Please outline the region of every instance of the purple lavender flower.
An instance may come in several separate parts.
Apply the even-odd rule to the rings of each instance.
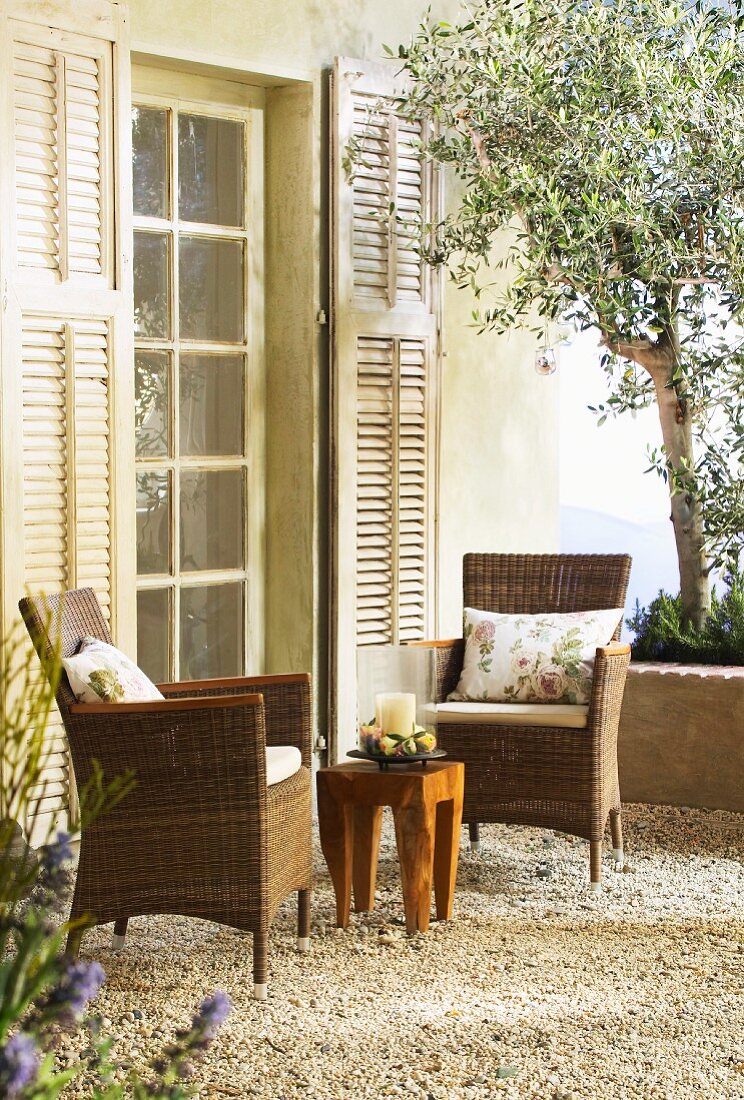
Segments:
[[[211,1040],[232,1009],[232,1002],[228,995],[217,989],[213,994],[203,1000],[193,1020],[193,1030],[199,1033],[205,1040]]]
[[[151,1063],[153,1070],[162,1076],[167,1072],[174,1069],[179,1080],[188,1079],[193,1073],[195,1060],[199,1060],[214,1038],[218,1029],[232,1009],[232,1001],[224,992],[217,990],[210,996],[204,999],[193,1018],[191,1028],[179,1030],[176,1034],[176,1042],[166,1047],[161,1057]],[[156,1096],[164,1100],[165,1094],[161,1091],[162,1085],[154,1083],[148,1087],[148,1095]],[[183,1095],[177,1085],[174,1100]]]
[[[56,872],[66,863],[71,862],[74,858],[70,834],[61,829],[53,842],[41,847],[41,863],[44,870],[48,873]]]
[[[59,831],[54,841],[41,847],[40,854],[38,886],[51,897],[39,902],[39,908],[48,908],[55,913],[61,913],[65,907],[71,890],[73,879],[70,865],[74,857],[70,834],[64,831]]]
[[[39,1064],[39,1057],[35,1041],[30,1035],[20,1032],[12,1036],[0,1050],[0,1095],[10,1098],[16,1096],[32,1082],[36,1075]]]
[[[76,961],[69,963],[57,986],[51,992],[45,1007],[46,1013],[66,1023],[76,1022],[83,1014],[89,1001],[96,996],[105,978],[105,973],[98,962]]]

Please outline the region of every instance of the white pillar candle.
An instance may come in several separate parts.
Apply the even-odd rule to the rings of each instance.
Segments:
[[[377,724],[382,728],[384,734],[393,733],[412,735],[415,722],[416,708],[416,695],[411,693],[387,693],[375,695],[375,703]]]

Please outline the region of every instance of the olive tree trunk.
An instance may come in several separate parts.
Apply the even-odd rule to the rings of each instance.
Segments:
[[[668,480],[671,505],[671,518],[675,537],[679,569],[682,610],[684,619],[698,628],[702,627],[710,609],[710,592],[709,567],[705,551],[701,509],[694,497],[683,491],[676,491],[671,475]],[[670,349],[668,364],[657,363],[650,371],[655,389],[663,441],[669,466],[674,469],[692,468],[693,452],[691,409],[680,386],[673,383],[675,352]]]

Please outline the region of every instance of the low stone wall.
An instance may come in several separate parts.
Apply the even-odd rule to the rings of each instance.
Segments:
[[[623,800],[721,809],[744,812],[744,667],[733,668],[645,663],[633,663],[629,669],[620,724],[619,739],[620,790]]]

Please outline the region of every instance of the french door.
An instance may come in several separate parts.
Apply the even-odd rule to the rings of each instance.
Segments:
[[[261,218],[261,111],[200,98],[197,80],[194,97],[135,93],[132,115],[134,234],[135,402],[138,660],[147,673],[158,681],[238,675],[260,662],[261,536],[260,485],[262,481],[261,336],[262,259]]]

